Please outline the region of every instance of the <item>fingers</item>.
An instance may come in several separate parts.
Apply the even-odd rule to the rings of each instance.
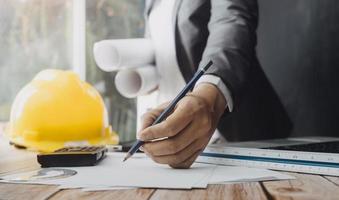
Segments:
[[[193,164],[196,159],[200,154],[203,151],[201,150],[200,150],[195,153],[189,158],[183,162],[181,163],[175,164],[171,164],[169,165],[173,168],[180,169],[187,169]]]
[[[141,128],[141,129],[137,134],[139,140],[141,132],[141,131],[148,127],[152,125],[152,124],[161,113],[166,108],[169,103],[168,102],[160,105],[154,109],[151,110],[145,113],[141,118],[142,123]]]
[[[211,110],[209,105],[201,98],[194,95],[189,95],[180,101],[172,114],[163,122],[152,126],[150,126],[161,112],[156,113],[155,110],[145,116],[149,118],[144,120],[144,127],[147,127],[140,132],[140,139],[146,141],[151,141],[144,143],[143,148],[144,152],[156,162],[163,164],[168,164],[174,168],[187,168],[191,166],[194,161],[207,144],[213,132],[215,122],[213,120],[218,120],[213,114],[213,110]],[[168,138],[163,140],[155,140],[161,138]]]
[[[194,155],[196,152],[204,147],[204,144],[199,140],[195,140],[192,144],[188,146],[184,149],[177,153],[176,154],[159,156],[155,156],[146,152],[146,154],[150,157],[156,162],[160,164],[165,164],[174,165],[182,163]]]
[[[143,145],[144,150],[148,152],[150,154],[154,156],[158,156],[171,155],[175,154],[181,151],[187,147],[187,146],[192,144],[195,140],[201,136],[201,130],[198,130],[197,124],[190,123],[192,124],[189,125],[183,130],[180,133],[173,137],[159,141],[149,142]]]
[[[155,120],[163,111],[167,106],[170,103],[166,102],[168,103],[164,103],[160,105],[154,109],[151,110],[143,115],[142,118],[143,123],[142,124],[142,130],[151,125]]]
[[[141,131],[139,136],[141,140],[146,141],[162,138],[167,137],[172,137],[176,135],[187,126],[193,120],[194,114],[189,108],[188,106],[181,106],[179,105],[169,117],[164,121],[160,123],[153,126],[147,128],[142,131]]]

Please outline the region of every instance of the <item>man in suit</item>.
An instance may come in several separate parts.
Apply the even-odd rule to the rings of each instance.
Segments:
[[[182,88],[184,83],[190,80],[199,67],[211,60],[215,63],[199,81],[192,92],[180,101],[174,111],[165,121],[154,126],[150,126],[168,103],[165,103],[144,115],[142,129],[138,134],[141,140],[149,141],[160,138],[169,137],[165,140],[148,142],[141,148],[156,162],[169,165],[176,168],[188,168],[207,145],[213,133],[217,130],[229,141],[276,138],[287,136],[291,127],[289,120],[278,98],[264,74],[256,56],[256,31],[258,20],[258,6],[256,0],[151,0],[146,2],[146,18],[147,30],[146,35],[154,41],[156,53],[156,64],[163,82],[160,82],[159,88],[160,98],[159,102],[167,101],[174,97],[177,91]]]

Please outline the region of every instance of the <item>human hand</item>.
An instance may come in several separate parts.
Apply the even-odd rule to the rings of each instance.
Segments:
[[[224,97],[218,89],[214,85],[207,83],[200,83],[194,90],[181,100],[178,103],[172,114],[168,116],[168,118],[162,122],[153,126],[150,126],[166,107],[169,103],[166,103],[146,113],[143,117],[143,123],[141,131],[138,134],[140,140],[146,141],[142,148],[143,151],[156,162],[162,164],[167,164],[174,168],[189,168],[208,143],[225,108],[226,102]],[[168,139],[158,140],[156,139],[166,138]]]

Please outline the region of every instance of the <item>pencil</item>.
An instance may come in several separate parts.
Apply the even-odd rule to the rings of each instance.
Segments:
[[[173,110],[178,102],[193,88],[195,84],[199,79],[208,69],[213,63],[214,62],[210,61],[206,64],[206,66],[198,70],[193,77],[186,85],[182,90],[166,108],[151,125],[152,126],[161,122],[167,118],[168,116]],[[141,140],[136,140],[136,141],[127,153],[123,161],[124,162],[132,156],[145,142]]]

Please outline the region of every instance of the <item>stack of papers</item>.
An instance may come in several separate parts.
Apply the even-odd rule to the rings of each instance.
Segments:
[[[243,167],[214,165],[199,163],[194,163],[190,169],[173,169],[167,166],[156,164],[143,154],[137,154],[126,162],[121,162],[125,154],[119,153],[108,153],[107,157],[99,165],[90,167],[82,167],[62,168],[63,170],[76,171],[72,176],[55,179],[27,179],[27,177],[19,174],[14,174],[1,177],[1,182],[31,183],[38,184],[58,185],[62,188],[82,188],[87,191],[115,189],[140,188],[158,188],[181,189],[206,188],[208,184],[220,184],[232,182],[271,180],[293,179],[293,177],[273,171],[264,169],[249,168]],[[61,168],[49,168],[49,170],[56,170]],[[19,177],[26,177],[20,181]]]

